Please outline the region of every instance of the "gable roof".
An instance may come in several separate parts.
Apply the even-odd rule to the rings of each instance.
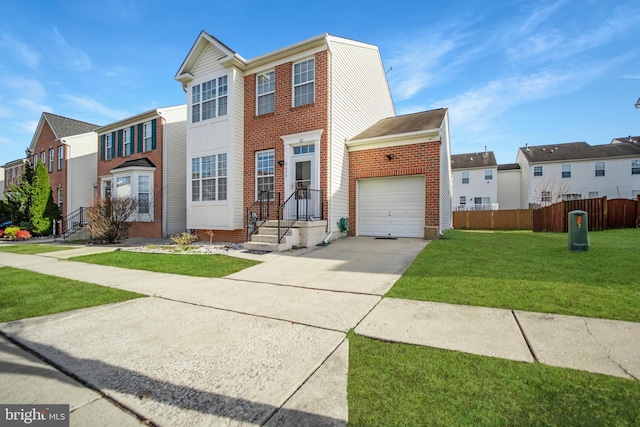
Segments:
[[[630,135],[626,137],[614,138],[611,142],[611,144],[622,143],[640,143],[640,136],[632,136]]]
[[[517,170],[521,169],[520,164],[516,163],[510,163],[508,164],[501,164],[497,166],[498,171],[511,170]]]
[[[460,169],[496,167],[497,163],[493,151],[486,151],[488,152],[476,153],[470,153],[454,155],[451,155],[451,170]]]
[[[382,137],[396,135],[410,134],[427,131],[432,131],[440,128],[447,113],[447,108],[441,108],[439,109],[422,112],[387,118],[381,120],[351,139],[351,141],[355,141]]]
[[[40,119],[29,149],[33,149],[39,138],[45,123],[48,124],[57,140],[67,137],[87,133],[95,130],[100,126],[93,124],[69,118],[46,112],[43,112]]]
[[[519,150],[527,160],[530,163],[548,162],[607,158],[640,156],[640,144],[632,143],[622,143],[598,145],[592,146],[585,142],[575,142],[571,143],[557,144],[548,145],[520,147]]]

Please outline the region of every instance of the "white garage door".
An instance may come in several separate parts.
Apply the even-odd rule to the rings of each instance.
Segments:
[[[357,234],[363,236],[388,237],[424,237],[425,197],[425,176],[412,176],[410,177],[402,177],[367,179],[358,180],[357,184],[358,195],[357,218]]]

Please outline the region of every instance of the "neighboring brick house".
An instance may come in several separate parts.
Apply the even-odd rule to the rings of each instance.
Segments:
[[[99,126],[49,113],[43,112],[28,150],[29,154],[29,159],[34,166],[37,161],[43,162],[49,173],[49,179],[53,194],[53,200],[59,207],[64,218],[82,207],[88,207],[93,199],[96,183],[97,151],[95,131]]]
[[[360,179],[351,172],[347,141],[383,119],[396,116],[379,50],[376,46],[325,34],[255,58],[248,61],[207,33],[201,32],[175,77],[187,92],[189,118],[187,126],[187,165],[190,175],[187,193],[187,228],[198,231],[213,230],[217,240],[246,241],[247,209],[263,196],[270,200],[293,200],[296,219],[305,221],[321,231],[303,245],[308,245],[340,236],[339,219],[357,216],[352,205],[356,196],[349,179]],[[426,173],[422,164],[412,172],[396,171],[396,175],[418,175]],[[436,158],[421,157],[426,161],[440,163],[440,149],[428,152]],[[351,232],[360,235],[376,235],[356,228]],[[438,139],[448,147],[448,135]],[[281,216],[289,216],[286,205]],[[448,169],[449,154],[443,169]],[[441,129],[448,134],[448,124]],[[394,236],[407,235],[403,230]],[[396,139],[394,145],[404,144]]]
[[[22,176],[24,171],[24,167],[25,159],[18,159],[7,163],[2,166],[2,195],[7,192],[10,188],[12,184],[18,184]],[[4,197],[0,198],[1,199],[5,198]]]
[[[499,208],[498,201],[498,167],[493,151],[480,152],[451,155],[451,164],[453,175],[453,196],[454,210],[496,210]]]
[[[97,170],[99,194],[102,198],[114,196],[134,196],[138,202],[137,211],[129,231],[130,237],[160,237],[183,232],[186,228],[185,219],[186,161],[185,152],[186,130],[186,104],[172,107],[158,108],[100,127],[96,131],[98,135],[99,158],[97,162]]]

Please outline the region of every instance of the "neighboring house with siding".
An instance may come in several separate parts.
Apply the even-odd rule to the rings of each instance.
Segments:
[[[99,153],[97,164],[98,187],[100,197],[132,196],[137,199],[138,207],[129,232],[131,237],[161,237],[182,232],[186,230],[185,209],[186,161],[185,152],[186,130],[186,104],[172,107],[156,108],[101,127],[97,129]]]
[[[498,197],[498,166],[493,151],[480,152],[451,155],[451,164],[453,179],[453,196],[454,210],[495,210],[499,208]]]
[[[503,210],[520,209],[521,175],[521,169],[519,164],[515,163],[509,164],[501,164],[497,165],[497,197],[499,209]]]
[[[50,185],[53,192],[53,199],[60,209],[64,218],[80,208],[89,206],[94,196],[97,173],[97,156],[96,133],[97,125],[49,113],[43,111],[29,148],[29,159],[34,166],[38,160],[44,164],[49,174]]]
[[[605,196],[609,198],[636,198],[640,193],[640,144],[633,138],[614,139],[612,144],[596,145],[592,146],[584,142],[519,147],[517,162],[521,168],[521,208],[553,203],[562,200],[596,198]]]
[[[206,32],[201,32],[175,76],[187,93],[188,105],[187,136],[187,166],[189,174],[187,193],[187,227],[199,233],[212,229],[218,240],[245,241],[247,233],[245,229],[247,209],[262,197],[273,203],[279,193],[281,202],[293,196],[298,209],[296,219],[311,223],[316,232],[315,242],[340,237],[339,219],[351,217],[353,223],[358,215],[357,190],[351,179],[360,179],[352,172],[350,146],[356,143],[352,139],[383,119],[394,117],[395,112],[379,50],[375,46],[326,34],[247,60]],[[438,139],[448,145],[448,123],[445,113],[436,127],[447,135]],[[426,183],[424,167],[399,171],[395,175],[417,175]],[[403,146],[402,138],[411,138],[398,128],[398,139],[380,146]],[[376,235],[374,231],[363,231],[356,224],[349,233],[359,235]],[[394,236],[414,235],[401,227],[393,232]],[[390,161],[384,156],[375,160],[381,166]],[[439,191],[440,179],[431,184]],[[439,223],[439,219],[430,219],[430,223]],[[435,160],[422,157],[426,163]],[[417,133],[426,133],[419,126]]]

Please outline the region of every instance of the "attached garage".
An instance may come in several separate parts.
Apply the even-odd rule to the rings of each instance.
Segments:
[[[425,175],[411,176],[367,179],[361,179],[357,181],[357,234],[363,236],[386,237],[412,237],[423,238],[425,221]]]

